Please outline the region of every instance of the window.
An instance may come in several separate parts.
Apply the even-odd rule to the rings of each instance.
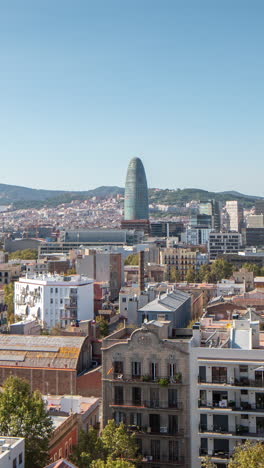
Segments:
[[[63,304],[63,299],[60,299],[60,304]]]
[[[114,369],[114,374],[118,374],[122,375],[123,373],[123,361],[114,361],[113,365]]]
[[[240,373],[248,373],[248,366],[244,365],[240,365],[239,368]]]
[[[179,454],[178,441],[170,440],[169,443],[169,461],[177,461],[179,456]]]
[[[62,458],[62,448],[60,448],[59,451],[59,459]]]
[[[55,288],[55,293],[58,293],[58,288]]]
[[[212,367],[212,382],[215,383],[227,383],[227,368],[223,367]]]
[[[244,390],[244,389],[240,391],[241,395],[248,395],[248,390]]]
[[[174,415],[169,415],[168,418],[169,426],[168,430],[170,434],[176,434],[178,431],[178,416]]]
[[[133,377],[137,377],[141,376],[141,362],[133,361],[132,364],[132,375]]]
[[[23,459],[23,455],[21,452],[19,455],[19,464],[22,464]]]
[[[160,460],[160,440],[151,440],[151,456],[152,456],[154,461],[156,460]]]
[[[123,396],[124,392],[123,391],[123,387],[121,386],[116,386],[114,389],[114,404],[119,405],[123,405],[124,401],[124,397]]]
[[[50,304],[53,304],[53,298],[50,299]]]
[[[13,459],[13,468],[17,468],[17,459],[15,459],[17,458]]]
[[[119,412],[115,412],[114,415],[115,422],[118,424],[122,422],[124,423],[126,422],[125,413],[121,412],[117,411]]]
[[[156,380],[158,376],[158,364],[156,362],[152,362],[151,365],[151,376],[152,380]]]
[[[126,297],[123,297],[122,300],[123,303],[126,303]]]
[[[139,387],[132,387],[132,404],[135,405],[141,405],[141,388]]]
[[[130,423],[132,426],[136,426],[141,427],[142,425],[142,417],[141,413],[131,413],[130,416]]]
[[[169,363],[169,367],[168,365],[169,369],[168,369],[169,371],[169,377],[174,377],[176,373],[176,364],[174,363]]]
[[[50,288],[50,293],[53,293],[53,288]]]

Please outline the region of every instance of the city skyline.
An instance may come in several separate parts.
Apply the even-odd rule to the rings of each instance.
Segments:
[[[204,0],[198,5],[196,1],[178,2],[167,0],[165,4],[154,0],[138,1],[125,5],[119,0],[94,3],[80,0],[77,6],[68,1],[47,2],[41,5],[29,0],[22,2],[15,0],[12,5],[5,3],[1,6],[0,25],[0,47],[2,67],[0,81],[1,116],[0,122],[1,154],[4,165],[0,182],[7,184],[39,188],[67,190],[86,190],[103,185],[122,185],[128,161],[133,157],[140,157],[145,167],[150,187],[171,188],[197,187],[216,192],[232,190],[264,197],[262,180],[264,143],[261,123],[263,119],[263,81],[264,63],[262,48],[264,32],[262,26],[264,4],[258,0],[253,5],[245,0],[223,1],[217,4]],[[249,177],[249,164],[253,174]]]

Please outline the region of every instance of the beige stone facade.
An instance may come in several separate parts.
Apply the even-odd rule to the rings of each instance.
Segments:
[[[135,433],[143,459],[142,464],[153,468],[175,466],[186,468],[190,467],[189,460],[190,455],[189,442],[189,349],[190,339],[170,338],[170,322],[149,322],[143,324],[141,328],[132,332],[126,329],[120,330],[104,340],[102,349],[103,361],[103,425],[106,425],[108,420],[113,418],[118,422],[122,421]]]

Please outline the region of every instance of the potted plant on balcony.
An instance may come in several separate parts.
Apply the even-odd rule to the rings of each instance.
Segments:
[[[181,372],[177,372],[175,375],[175,377],[174,377],[176,382],[179,383],[182,381],[182,373]]]
[[[148,382],[151,381],[151,376],[149,375],[143,375],[142,378],[143,383],[144,382]]]
[[[234,400],[230,400],[232,401],[228,401],[228,406],[233,409],[234,407],[235,409],[236,404]]]
[[[161,378],[161,380],[160,378],[158,382],[159,384],[160,385],[164,387],[167,387],[169,384],[169,379],[167,378]]]

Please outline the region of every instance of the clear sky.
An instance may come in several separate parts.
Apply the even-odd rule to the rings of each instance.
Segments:
[[[171,188],[197,187],[217,191],[234,189],[249,194],[264,195],[264,0],[0,0],[0,139],[1,171],[0,182],[39,188],[85,190],[101,185],[124,185],[127,166],[131,157],[138,156],[142,158],[150,187]]]

